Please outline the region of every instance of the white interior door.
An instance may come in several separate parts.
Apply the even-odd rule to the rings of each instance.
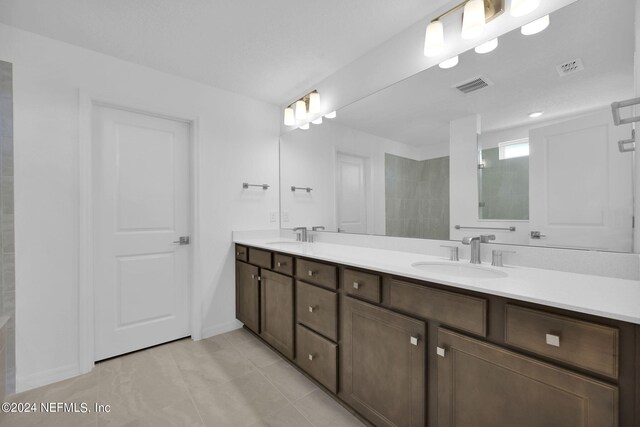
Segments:
[[[632,217],[633,213],[632,176],[632,154],[619,152],[617,141],[629,137],[631,129],[627,126],[614,127],[610,111],[606,110],[596,113],[530,131],[530,230],[542,234],[541,238],[530,238],[530,245],[553,246],[627,252],[632,250]]]
[[[367,233],[367,205],[366,164],[366,159],[362,157],[350,155],[338,152],[336,156],[336,200],[337,222],[338,230],[351,233]]]
[[[94,237],[95,361],[191,335],[189,331],[189,246],[172,243],[189,234],[189,127],[186,123],[105,107],[95,107],[93,121],[94,161]]]

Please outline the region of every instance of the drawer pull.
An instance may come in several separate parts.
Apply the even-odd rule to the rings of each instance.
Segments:
[[[436,352],[439,357],[445,357],[446,353],[445,349],[441,347],[437,347],[437,351]]]
[[[418,342],[419,338],[417,337],[411,336],[410,339],[410,343],[415,346],[419,345],[418,344]]]
[[[546,344],[556,347],[560,347],[560,337],[557,335],[550,334],[546,334]]]
[[[309,354],[308,357],[309,361],[313,361],[314,360],[314,356],[313,354]]]
[[[308,309],[309,312],[312,313],[315,311],[315,307],[311,306],[309,306]]]
[[[261,279],[261,277],[259,276],[254,275],[256,274],[252,274],[251,277],[253,279],[257,279],[259,282]]]
[[[286,262],[277,262],[277,267],[281,267],[286,265]]]
[[[353,282],[353,288],[357,290],[357,288],[358,290],[360,285],[359,282]]]
[[[315,275],[316,273],[314,271],[310,270],[308,270],[308,276],[311,277]]]
[[[244,252],[236,252],[236,255],[239,256],[244,256]]]

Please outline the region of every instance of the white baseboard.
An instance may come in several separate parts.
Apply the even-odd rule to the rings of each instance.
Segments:
[[[224,333],[232,331],[240,328],[244,325],[237,320],[233,320],[233,321],[211,326],[209,327],[203,328],[202,333],[202,338],[204,339]]]
[[[16,393],[18,393],[74,377],[80,375],[80,370],[78,364],[73,364],[71,365],[63,366],[44,371],[22,376],[17,376],[16,381]]]

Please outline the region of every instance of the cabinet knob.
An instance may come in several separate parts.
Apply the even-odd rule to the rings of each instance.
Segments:
[[[256,275],[255,277],[255,274],[251,274],[251,278],[254,279],[255,279]]]
[[[284,262],[277,262],[277,267],[281,267],[287,264]]]
[[[441,347],[437,347],[437,351],[436,352],[439,357],[445,357],[446,353],[445,349]]]
[[[556,347],[560,347],[560,336],[558,335],[550,334],[546,334],[546,344]]]
[[[415,346],[419,345],[418,344],[419,338],[415,336],[411,336],[410,339],[410,343]]]
[[[308,276],[314,276],[315,272],[311,270],[308,270]]]
[[[308,309],[310,313],[313,313],[315,309],[313,306],[309,306]]]
[[[359,289],[360,284],[357,282],[353,282],[353,288],[357,290],[358,289]]]
[[[308,357],[309,360],[312,361],[314,360],[314,356],[313,354],[309,354]]]

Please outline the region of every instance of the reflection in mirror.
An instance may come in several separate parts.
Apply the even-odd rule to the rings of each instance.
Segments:
[[[614,8],[595,0],[579,0],[551,14],[549,27],[541,33],[525,36],[519,29],[499,37],[499,47],[486,55],[470,51],[460,55],[460,65],[450,69],[430,68],[339,110],[336,118],[308,131],[296,130],[281,136],[282,227],[323,225],[329,231],[447,240],[489,233],[496,235],[496,242],[623,252],[632,251],[633,155],[619,151],[617,141],[630,138],[631,125],[614,126],[609,104],[634,97],[634,0],[620,0]],[[292,186],[314,188],[310,193],[286,191]]]

